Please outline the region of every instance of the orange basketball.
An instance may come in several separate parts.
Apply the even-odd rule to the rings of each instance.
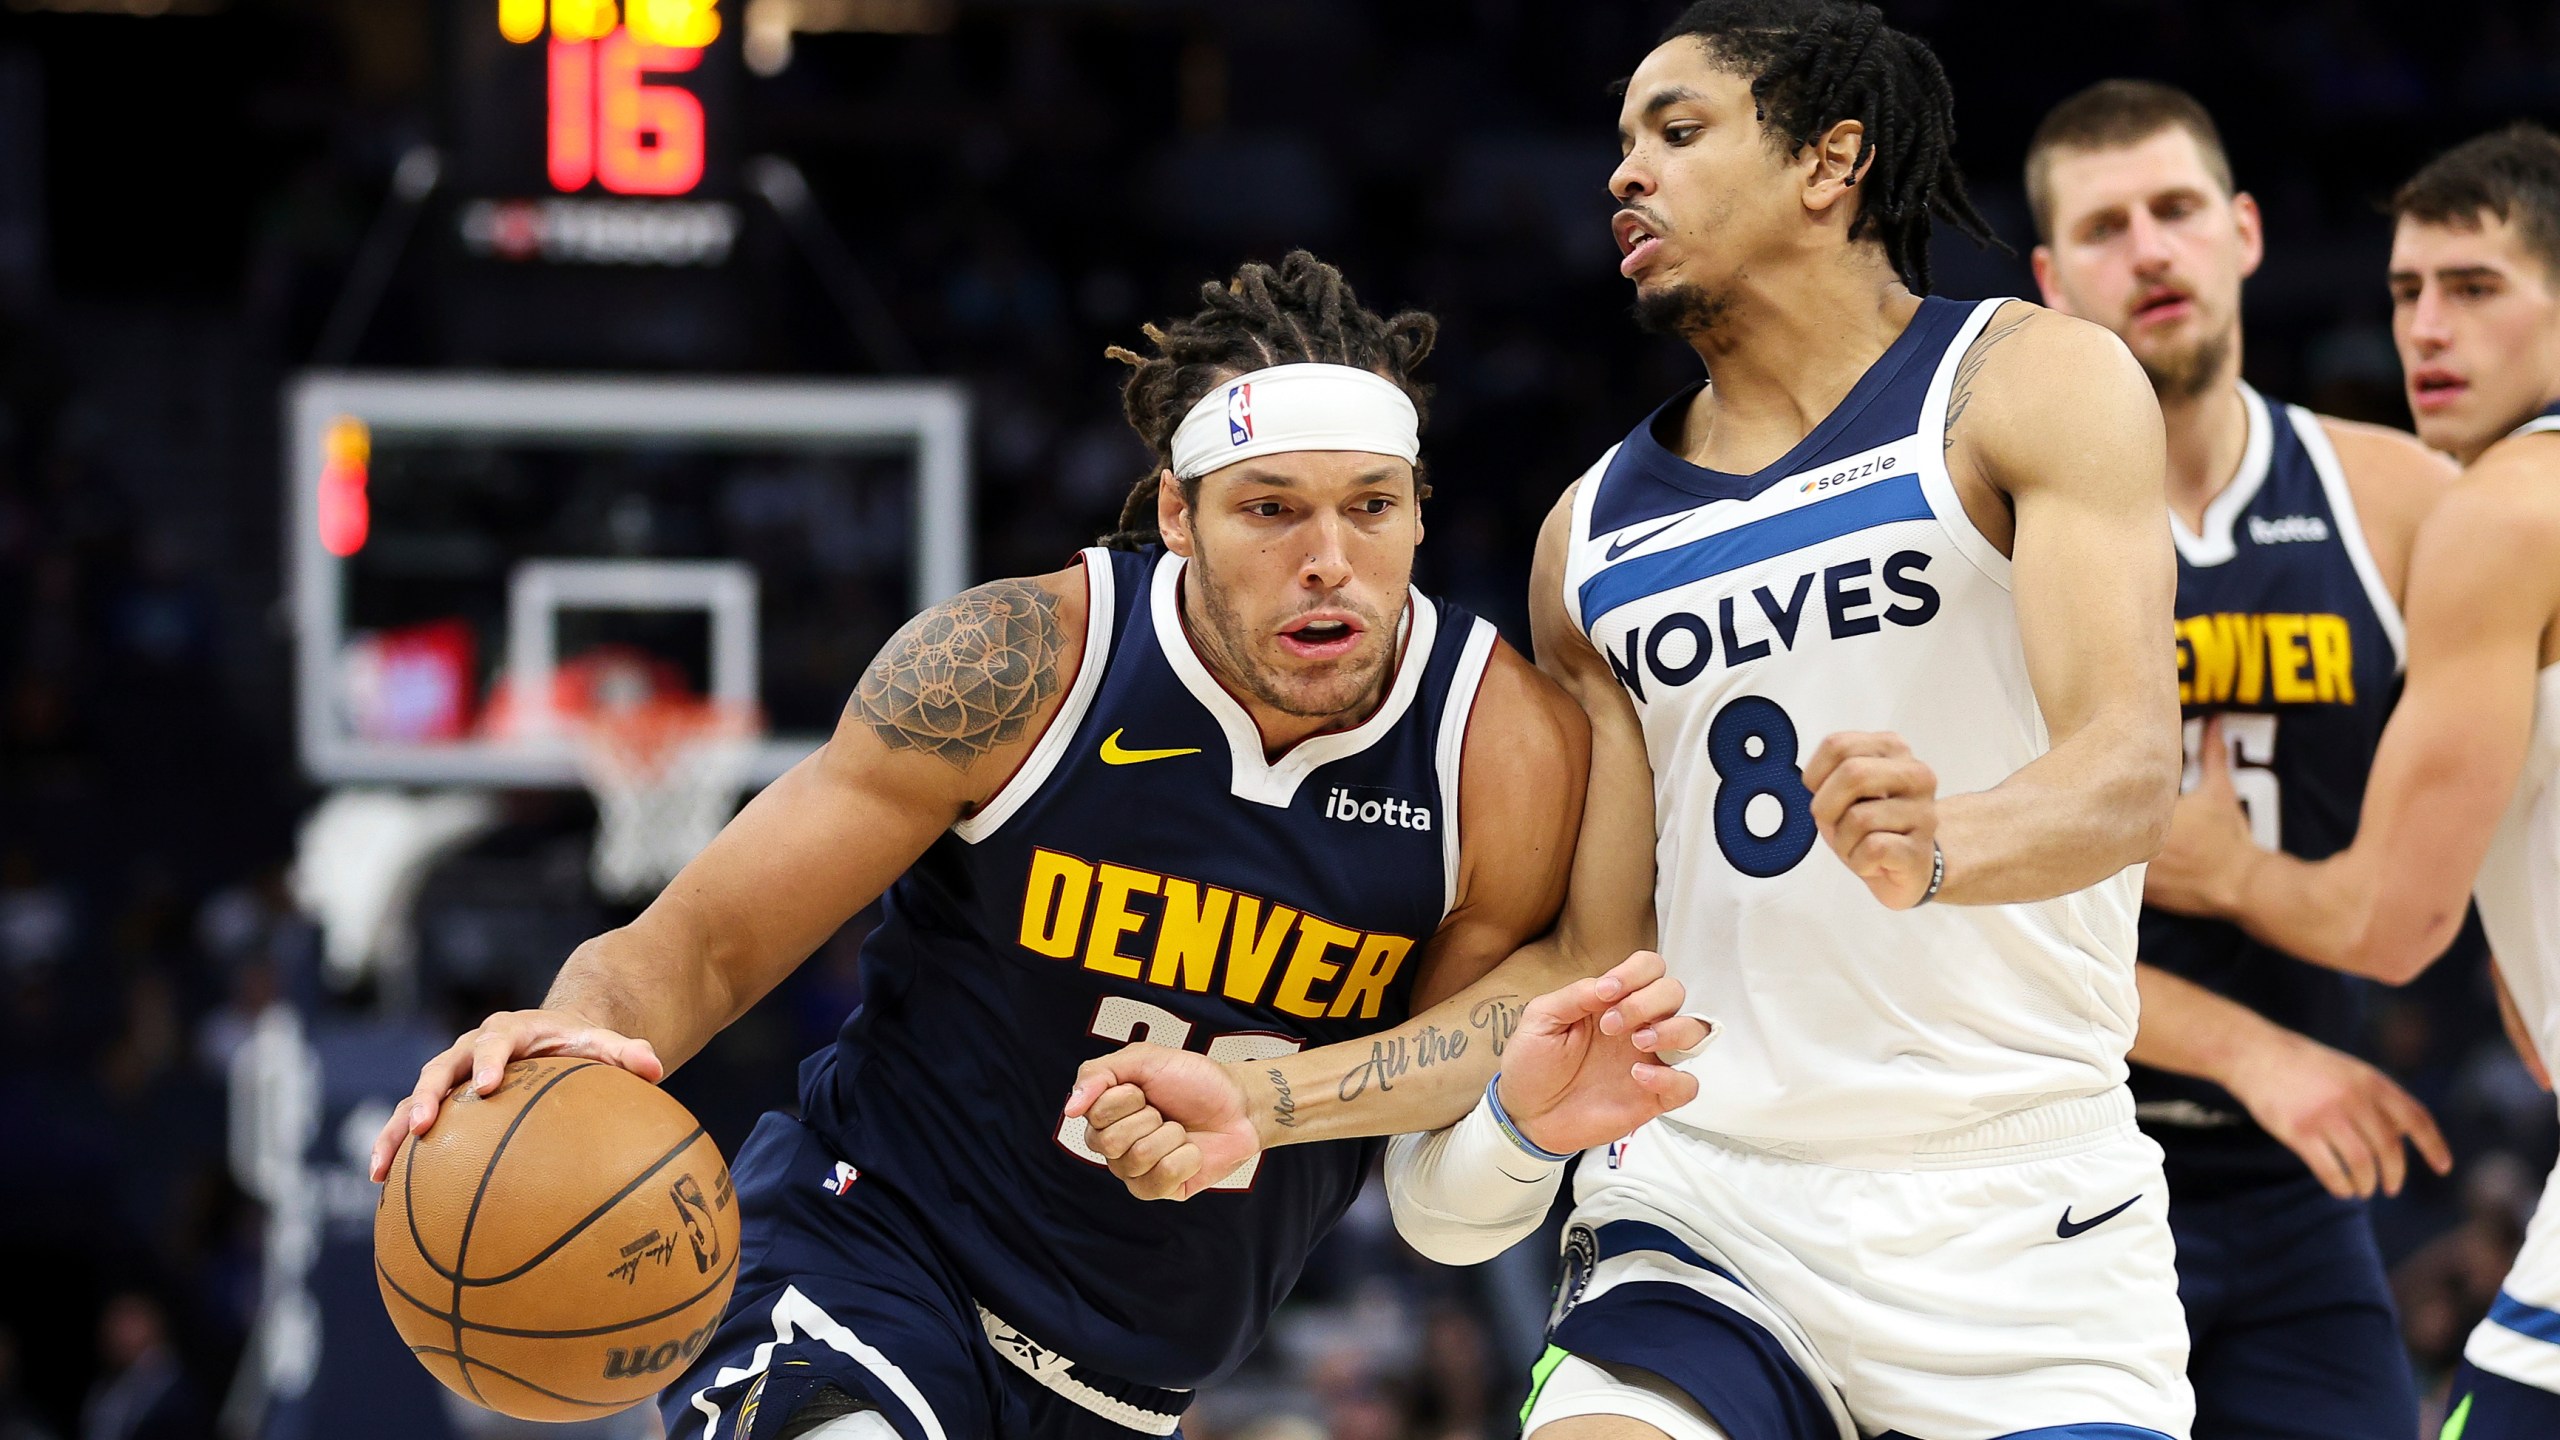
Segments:
[[[481,1406],[520,1418],[549,1421],[594,1418],[627,1408],[672,1382],[709,1339],[731,1293],[738,1265],[738,1213],[730,1174],[715,1144],[686,1108],[655,1086],[611,1064],[557,1057],[515,1061],[493,1095],[454,1091],[429,1130],[402,1143],[378,1200],[375,1235],[378,1282],[393,1322],[418,1358],[444,1384]]]

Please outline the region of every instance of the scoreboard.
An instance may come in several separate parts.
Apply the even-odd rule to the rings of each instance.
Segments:
[[[756,342],[744,328],[739,254],[749,231],[739,183],[740,0],[445,0],[442,16],[448,72],[445,118],[446,185],[438,222],[447,259],[434,324],[445,333],[441,352],[459,363],[559,367],[726,368],[748,362]]]

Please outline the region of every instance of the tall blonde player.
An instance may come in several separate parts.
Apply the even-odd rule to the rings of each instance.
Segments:
[[[2395,336],[2420,437],[2464,462],[2465,473],[2421,529],[2408,580],[2408,685],[2382,739],[2353,846],[2316,865],[2252,846],[2225,776],[2210,773],[2198,796],[2219,822],[2199,829],[2211,846],[2196,863],[2231,877],[2213,904],[2267,942],[2348,970],[2406,978],[2433,961],[2459,927],[2476,880],[2476,897],[2528,1050],[2560,1055],[2560,721],[2560,140],[2536,126],[2518,125],[2461,145],[2424,167],[2393,198],[2397,220],[2390,267]],[[2497,1303],[2467,1344],[2445,1440],[2516,1440],[2560,1434],[2560,1173],[2554,1174]]]
[[[2046,115],[2030,144],[2024,174],[2040,237],[2034,268],[2049,305],[2114,329],[2144,366],[2162,403],[2179,569],[2180,663],[2190,773],[2246,760],[2252,830],[2265,844],[2316,860],[2352,841],[2362,793],[2403,670],[2402,594],[2416,529],[2453,474],[2453,464],[2405,433],[2323,417],[2262,395],[2241,380],[2241,290],[2263,255],[2258,208],[2234,181],[2213,120],[2191,96],[2153,81],[2113,79],[2071,96]],[[2223,918],[2184,913],[2194,890],[2227,884],[2227,869],[2186,865],[2190,826],[2177,822],[2148,870],[2140,939],[2141,1024],[2132,1053],[2138,1119],[2164,1147],[2201,1440],[2410,1440],[2419,1415],[2389,1281],[2362,1199],[2401,1188],[2404,1135],[2440,1173],[2451,1159],[2425,1108],[2352,1050],[2364,1005],[2357,980],[2263,944]]]
[[[1582,1163],[1552,1344],[1524,1423],[1541,1440],[1882,1435],[2184,1437],[2192,1412],[2158,1148],[2134,1127],[2124,1056],[2134,1030],[2135,866],[2159,844],[2180,769],[2160,416],[2140,369],[2105,330],[2022,303],[1924,300],[1931,215],[1979,232],[1950,159],[1952,104],[1935,57],[1868,7],[1815,0],[1730,0],[1691,7],[1626,87],[1615,225],[1640,322],[1687,340],[1714,374],[1652,415],[1567,492],[1543,532],[1532,600],[1540,659],[1592,716],[1592,785],[1557,945],[1586,971],[1652,940],[1721,1035],[1682,1063],[1699,1097]],[[1550,1087],[1507,1060],[1498,1085],[1463,1123],[1390,1149],[1389,1184],[1405,1234],[1439,1259],[1480,1259],[1533,1230],[1560,1170]],[[1218,1155],[1313,1134],[1448,1124],[1454,1110],[1380,1095],[1372,1056],[1331,1046],[1234,1074],[1226,1106],[1185,1080],[1148,1097]]]

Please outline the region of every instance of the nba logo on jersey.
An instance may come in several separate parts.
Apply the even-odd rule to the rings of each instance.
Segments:
[[[1232,445],[1244,445],[1253,438],[1251,384],[1247,382],[1231,386],[1227,398],[1227,417]]]

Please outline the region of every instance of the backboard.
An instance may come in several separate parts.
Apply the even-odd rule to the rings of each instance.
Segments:
[[[298,743],[305,770],[320,783],[579,788],[575,745],[546,703],[586,703],[586,687],[617,682],[752,707],[766,727],[749,778],[764,784],[821,744],[869,657],[908,616],[968,583],[970,508],[965,391],[955,383],[528,376],[460,373],[312,372],[296,379],[287,397],[290,591],[296,634]]]

